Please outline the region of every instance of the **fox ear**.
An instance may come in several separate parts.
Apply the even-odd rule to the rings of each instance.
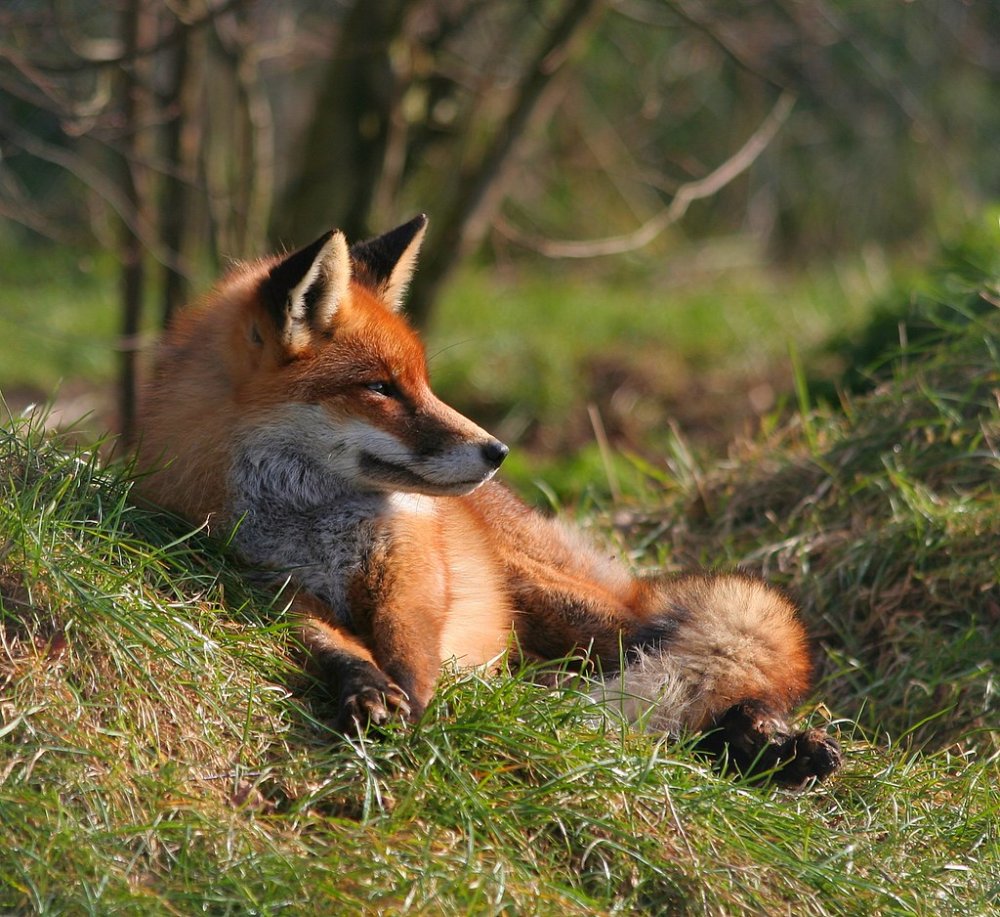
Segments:
[[[271,269],[262,287],[263,298],[278,328],[282,343],[289,352],[294,354],[303,351],[309,344],[313,331],[321,331],[327,328],[348,291],[351,275],[350,257],[344,234],[338,230],[326,233],[310,245],[288,256]]]
[[[381,236],[355,244],[349,250],[359,280],[374,290],[391,310],[398,311],[401,307],[403,298],[416,266],[416,260],[426,229],[428,219],[425,214],[421,214],[408,222]]]

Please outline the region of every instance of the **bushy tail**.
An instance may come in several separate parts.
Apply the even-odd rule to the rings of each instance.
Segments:
[[[741,574],[692,575],[655,583],[654,594],[659,612],[652,629],[661,637],[634,645],[620,674],[602,683],[593,693],[596,700],[620,710],[625,717],[649,730],[676,735],[702,733],[701,747],[747,775],[773,771],[782,782],[799,784],[811,777],[825,777],[839,766],[841,758],[838,744],[819,729],[794,734],[786,719],[810,686],[811,666],[807,637],[794,604],[781,592],[758,579]]]

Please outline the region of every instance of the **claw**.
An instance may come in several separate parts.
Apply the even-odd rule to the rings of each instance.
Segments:
[[[792,771],[799,773],[802,783],[811,776],[821,781],[840,768],[843,762],[843,753],[838,742],[821,729],[811,729],[795,735],[795,757],[785,768],[792,777]]]
[[[357,734],[364,732],[368,726],[383,726],[391,719],[398,718],[410,720],[412,712],[407,693],[396,684],[387,681],[383,686],[362,686],[355,692],[344,697],[341,704],[340,722],[344,730]]]

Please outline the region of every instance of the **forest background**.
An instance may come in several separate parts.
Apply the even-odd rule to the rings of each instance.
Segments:
[[[932,259],[936,244],[960,234],[997,196],[999,10],[986,2],[852,3],[555,0],[543,3],[454,0],[255,3],[248,0],[97,3],[18,0],[0,9],[0,230],[3,236],[2,316],[9,342],[0,381],[12,404],[48,399],[59,380],[68,401],[83,379],[103,384],[103,398],[89,388],[75,410],[94,409],[106,427],[128,430],[133,422],[137,366],[164,320],[233,261],[305,244],[334,224],[356,239],[385,230],[421,210],[431,216],[431,230],[410,298],[410,314],[444,351],[434,370],[446,392],[518,444],[543,454],[594,439],[587,404],[598,410],[613,440],[636,448],[674,418],[717,446],[773,408],[790,381],[789,344],[808,353],[837,331],[854,334],[899,273]],[[577,341],[557,340],[566,326],[578,330]]]

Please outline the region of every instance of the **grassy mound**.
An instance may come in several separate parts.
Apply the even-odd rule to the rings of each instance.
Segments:
[[[1000,643],[994,638],[1000,614],[1000,316],[994,305],[989,313],[963,310],[938,319],[934,338],[901,355],[870,394],[809,413],[736,453],[732,460],[703,474],[687,470],[687,484],[648,524],[680,516],[672,531],[675,563],[718,563],[721,549],[727,561],[743,563],[786,585],[804,601],[815,634],[824,645],[823,670],[829,677],[822,696],[868,728],[916,743],[942,746],[953,741],[987,752],[1000,751]]]
[[[328,730],[323,704],[295,672],[293,642],[280,598],[270,602],[243,584],[221,548],[127,502],[128,475],[102,469],[93,454],[64,450],[23,421],[0,436],[0,910],[87,913],[329,913],[365,911],[447,913],[741,912],[983,914],[1000,902],[1000,781],[997,704],[1000,409],[1000,318],[995,314],[965,317],[907,356],[874,393],[802,416],[746,449],[726,465],[700,472],[678,444],[661,509],[628,520],[647,535],[636,560],[674,565],[743,562],[788,585],[802,598],[819,638],[824,700],[839,721],[849,757],[845,772],[823,787],[797,796],[718,778],[682,744],[671,746],[594,717],[572,694],[549,694],[516,678],[451,677],[420,726],[349,745]]]

